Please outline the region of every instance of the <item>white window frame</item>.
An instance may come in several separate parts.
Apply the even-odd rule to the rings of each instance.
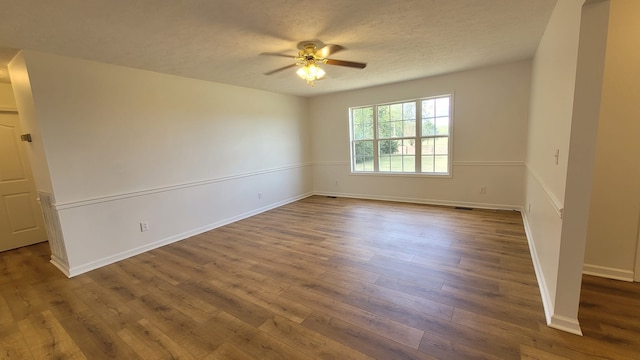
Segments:
[[[443,94],[415,99],[396,101],[371,105],[356,106],[349,108],[349,125],[350,135],[349,139],[350,155],[350,164],[351,174],[356,175],[383,175],[402,176],[441,177],[452,177],[453,151],[453,133],[454,111],[454,96],[453,92]],[[388,140],[379,138],[378,129],[378,107],[390,105],[407,103],[409,102],[415,102],[416,106],[415,125],[416,123],[416,135],[413,137],[396,137],[392,140],[399,140],[414,139],[416,144],[415,149],[415,171],[411,172],[385,171],[380,171],[379,166],[379,141]],[[441,98],[449,97],[449,127],[447,135],[438,134],[422,136],[422,101]],[[447,172],[422,172],[422,140],[428,138],[438,138],[443,137],[448,138],[447,161]],[[354,127],[353,110],[373,107],[373,121],[374,135],[373,139],[361,140],[354,140]],[[373,170],[369,171],[356,170],[355,149],[355,145],[356,141],[373,141]]]

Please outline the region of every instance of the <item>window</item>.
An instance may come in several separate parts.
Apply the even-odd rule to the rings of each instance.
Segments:
[[[351,148],[351,164],[352,172],[359,173],[413,173],[433,175],[449,175],[451,160],[451,94],[434,97],[388,104],[350,108]]]

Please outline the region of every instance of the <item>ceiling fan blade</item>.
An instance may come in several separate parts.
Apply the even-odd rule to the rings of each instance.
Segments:
[[[326,64],[330,65],[343,66],[362,69],[366,67],[367,63],[354,62],[341,60],[327,59],[326,60]]]
[[[320,58],[326,58],[332,54],[345,49],[343,46],[332,44],[328,45],[327,45],[320,49],[316,52],[316,56]]]
[[[295,58],[295,56],[291,55],[284,54],[271,52],[262,52],[264,53],[260,53],[260,55],[274,56],[290,58]]]
[[[285,70],[296,66],[296,64],[295,63],[270,71],[263,74],[265,75],[269,75]]]

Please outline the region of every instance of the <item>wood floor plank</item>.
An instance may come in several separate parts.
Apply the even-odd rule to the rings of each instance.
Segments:
[[[294,322],[299,323],[303,321],[308,316],[311,311],[306,307],[295,301],[290,300],[280,296],[267,290],[262,289],[254,283],[248,282],[242,282],[232,277],[218,276],[217,278],[210,281],[211,284],[232,294],[270,311],[274,314],[278,314]]]
[[[12,283],[0,289],[0,296],[8,308],[2,312],[10,311],[12,317],[4,318],[3,322],[7,322],[10,318],[14,321],[19,321],[25,319],[31,314],[40,312],[46,309],[47,306],[44,299],[39,292],[30,285],[26,284],[14,284]]]
[[[117,334],[116,330],[109,327],[110,326],[90,310],[82,310],[75,313],[74,317],[70,318],[61,317],[59,321],[69,335],[74,341],[84,356],[89,359],[140,359],[137,355]]]
[[[183,359],[188,360],[197,358],[191,354],[178,343],[154,326],[150,322],[145,319],[141,319],[120,330],[117,334],[143,359]]]
[[[68,279],[49,262],[50,251],[46,243],[0,253],[0,358],[26,359],[57,358],[121,359],[308,359],[596,359],[635,360],[640,358],[640,285],[583,275],[579,320],[585,336],[577,336],[547,327],[521,215],[513,211],[463,210],[440,206],[313,196]]]
[[[319,293],[305,289],[291,287],[281,295],[291,299],[295,299],[309,307],[330,315],[344,320],[370,332],[405,345],[413,349],[417,349],[423,335],[423,331],[387,318],[382,317],[346,303],[334,300]]]
[[[193,295],[223,311],[225,311],[243,321],[256,327],[260,326],[265,321],[273,315],[270,311],[262,307],[244,299],[237,297],[230,293],[224,290],[212,285],[208,282],[191,281],[187,281],[179,285],[180,289]]]
[[[71,293],[84,303],[90,308],[99,313],[101,318],[108,323],[111,328],[119,330],[127,326],[128,324],[137,322],[142,316],[132,311],[127,305],[122,303],[119,298],[109,291],[94,282],[88,282],[80,289],[72,289]]]
[[[20,331],[17,323],[10,326],[4,326],[0,335],[0,359],[12,359],[29,360],[31,359],[38,360],[39,358],[34,357],[31,351],[30,347]],[[40,339],[36,339],[36,341],[43,341]]]
[[[262,331],[255,327],[249,325],[229,314],[222,312],[216,316],[218,324],[224,324],[227,328],[227,332],[235,334],[228,338],[228,342],[234,345],[255,359],[312,359],[312,357],[308,357],[293,347]]]
[[[349,346],[360,352],[377,359],[435,359],[434,357],[380,335],[339,319],[319,312],[314,312],[301,324],[311,330]]]
[[[162,302],[151,295],[145,295],[128,303],[131,308],[142,315],[148,321],[164,333],[170,335],[172,339],[178,343],[183,347],[191,354],[197,358],[202,358],[206,356],[217,349],[226,339],[225,334],[214,333],[210,332],[206,325],[197,323],[190,318],[169,305]]]
[[[255,358],[244,352],[240,349],[234,345],[228,342],[226,342],[209,355],[202,360],[254,360]]]
[[[521,345],[520,349],[521,355],[521,360],[570,360],[569,358],[560,356],[541,350],[525,345]]]
[[[159,278],[151,277],[145,282],[145,286],[149,294],[153,295],[157,298],[163,299],[163,301],[170,304],[175,309],[198,323],[203,323],[210,319],[220,310],[206,301],[195,295],[170,284]]]
[[[267,321],[258,328],[282,341],[295,348],[300,349],[300,351],[313,358],[323,359],[360,360],[368,360],[373,358],[320,334],[310,330],[299,324],[291,321],[283,317],[277,315]]]
[[[27,319],[22,320],[18,322],[18,326],[24,338],[28,339],[30,351],[34,358],[39,359],[48,359],[52,358],[69,359],[87,359],[67,332],[60,324],[51,311],[47,310],[41,313],[32,315]]]
[[[441,360],[456,360],[460,359],[471,360],[471,359],[478,360],[504,360],[505,358],[486,353],[479,350],[454,341],[442,336],[427,332],[426,331],[419,349],[423,352],[427,353]]]

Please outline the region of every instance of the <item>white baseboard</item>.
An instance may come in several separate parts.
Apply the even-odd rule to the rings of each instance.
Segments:
[[[526,212],[522,210],[523,223],[534,268],[540,292],[547,325],[551,324],[553,315],[553,305],[546,281],[543,274],[542,269],[533,241],[533,236],[529,224]]]
[[[549,289],[542,271],[542,267],[533,242],[533,235],[528,220],[526,212],[521,211],[523,222],[533,264],[542,300],[547,326],[577,335],[581,336],[583,335],[577,318],[574,319],[559,315],[554,314],[554,307]]]
[[[70,275],[70,271],[68,267],[65,262],[60,259],[54,254],[52,254],[50,258],[50,262],[64,274],[68,277],[72,277]]]
[[[423,204],[456,207],[464,207],[495,210],[503,210],[522,211],[522,206],[518,205],[484,203],[454,201],[431,199],[402,197],[355,194],[347,193],[315,191],[313,195],[326,196],[331,196],[349,198],[371,200],[389,201],[398,202]]]
[[[573,319],[558,315],[552,315],[550,323],[549,321],[547,325],[550,327],[577,335],[583,336],[579,323],[577,319]]]
[[[53,256],[51,262],[70,278],[87,272],[125,259],[152,250],[217,228],[267,211],[305,198],[313,195],[313,193],[307,193],[259,208],[210,224],[194,229],[129,250],[91,262],[84,264],[67,268],[63,264],[58,261],[54,262]]]
[[[596,276],[606,278],[625,281],[630,282],[634,282],[634,272],[632,271],[601,266],[588,264],[584,264],[583,270],[583,274]]]

